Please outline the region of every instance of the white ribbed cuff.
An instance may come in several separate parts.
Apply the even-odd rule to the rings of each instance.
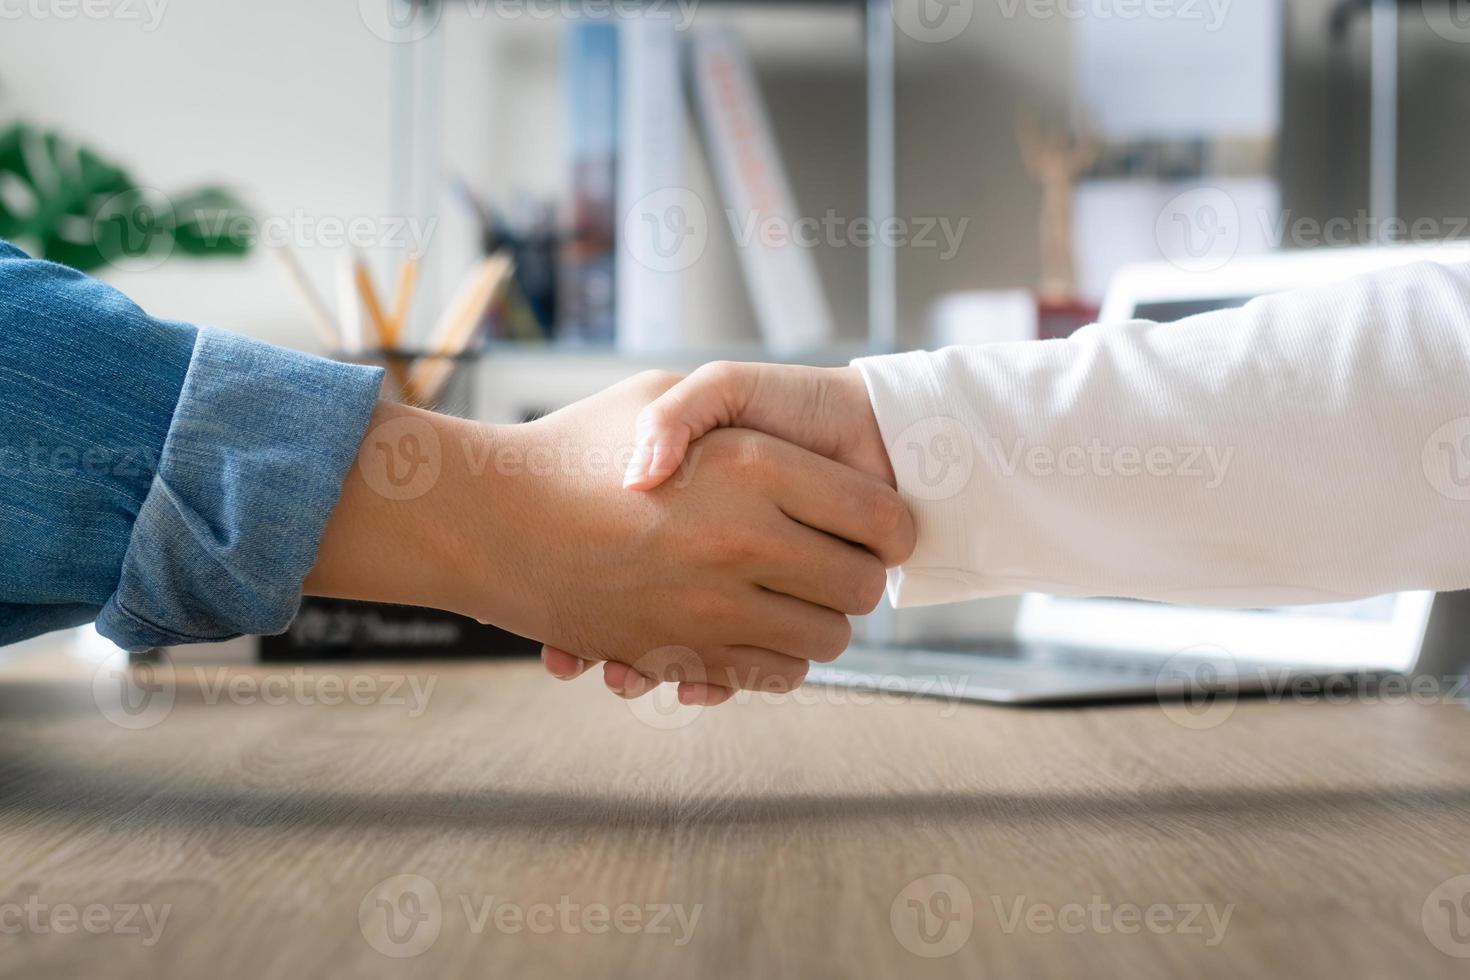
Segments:
[[[963,400],[948,395],[936,369],[934,355],[924,351],[856,359],[852,363],[862,374],[896,478],[897,487],[915,519],[918,537],[914,554],[904,566],[888,571],[888,597],[895,607],[926,605],[957,601],[975,596],[974,575],[964,570],[972,566],[975,546],[984,542],[985,532],[975,508],[976,494],[971,482],[979,477],[977,462],[985,438],[980,423]]]

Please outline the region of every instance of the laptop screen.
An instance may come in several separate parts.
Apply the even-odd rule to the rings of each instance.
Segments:
[[[1166,300],[1151,302],[1140,302],[1134,309],[1133,318],[1148,320],[1160,323],[1171,323],[1194,315],[1218,310],[1243,306],[1253,298],[1248,296],[1225,298]]]

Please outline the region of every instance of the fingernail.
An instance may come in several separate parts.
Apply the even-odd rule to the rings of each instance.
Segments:
[[[644,480],[648,475],[648,451],[645,444],[638,444],[625,472],[623,483],[624,488],[630,487]]]
[[[652,461],[648,468],[648,474],[651,476],[662,476],[666,474],[663,464],[668,454],[666,449],[661,445],[655,445],[653,450]]]
[[[673,445],[659,445],[655,447],[654,459],[649,471],[651,475],[661,478],[671,475],[678,469],[683,457],[683,452],[677,443]]]

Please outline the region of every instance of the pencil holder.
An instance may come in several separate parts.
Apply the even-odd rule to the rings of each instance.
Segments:
[[[402,350],[388,351],[370,351],[353,354],[338,353],[335,358],[347,362],[381,367],[385,370],[381,394],[384,399],[465,418],[475,418],[477,409],[475,369],[481,354],[471,351],[452,355]]]

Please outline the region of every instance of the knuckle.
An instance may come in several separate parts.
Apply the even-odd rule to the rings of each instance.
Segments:
[[[702,538],[710,563],[724,567],[742,567],[754,561],[762,556],[761,538],[749,525],[732,522],[722,522],[707,529]]]
[[[638,372],[633,378],[633,382],[640,386],[661,389],[671,387],[683,379],[677,373],[663,369],[648,369]]]
[[[725,532],[724,563],[745,573],[748,568],[765,557],[765,548],[761,537],[747,525],[733,524],[727,527]]]
[[[628,383],[630,387],[646,400],[651,401],[662,395],[681,381],[681,376],[673,372],[661,369],[651,369],[639,372],[630,378]]]
[[[701,382],[718,387],[728,384],[736,379],[737,374],[741,369],[737,362],[726,360],[709,361],[694,372],[693,377],[697,377]]]
[[[809,661],[782,657],[783,663],[776,665],[762,664],[758,666],[740,662],[739,658],[720,672],[720,683],[732,688],[760,693],[788,693],[803,684],[809,669]]]
[[[871,528],[885,541],[894,538],[902,527],[908,516],[906,506],[896,492],[890,488],[876,483],[866,501],[866,518]]]
[[[760,683],[760,689],[765,692],[776,693],[788,693],[800,687],[804,681],[810,668],[809,662],[804,660],[792,660],[790,665],[771,672],[764,677]]]
[[[832,590],[823,604],[836,611],[849,615],[864,615],[872,611],[882,597],[883,590],[886,585],[886,571],[881,561],[870,554],[854,550],[853,554],[847,557],[840,564],[826,568],[824,575]]]
[[[734,432],[730,447],[733,463],[740,472],[752,475],[763,474],[771,463],[771,450],[767,441],[753,433],[741,432]]]
[[[714,684],[732,689],[756,692],[784,692],[800,685],[806,674],[808,662],[784,656],[772,657],[768,652],[740,646],[723,646],[714,651],[708,681]]]
[[[809,659],[821,663],[828,663],[837,659],[847,648],[851,640],[852,630],[851,624],[847,617],[837,612],[823,618],[824,622],[816,635],[812,640]]]
[[[882,562],[875,558],[867,562],[855,587],[855,592],[857,607],[854,614],[864,615],[873,611],[880,603],[886,590],[887,582],[887,574]]]

